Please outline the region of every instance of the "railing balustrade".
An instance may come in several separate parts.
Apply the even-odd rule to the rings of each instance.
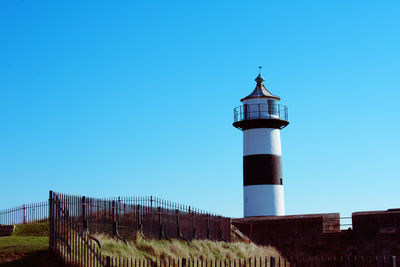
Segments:
[[[275,119],[288,121],[288,110],[286,106],[278,104],[259,103],[261,104],[246,104],[242,106],[239,106],[234,109],[234,122],[246,120],[263,119]]]

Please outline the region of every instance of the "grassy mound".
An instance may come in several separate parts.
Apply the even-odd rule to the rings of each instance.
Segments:
[[[14,231],[13,236],[41,236],[39,237],[48,236],[49,234],[49,222],[47,221],[43,221],[45,222],[40,222],[28,224],[22,224],[16,225]]]
[[[135,239],[128,242],[128,246],[121,241],[104,235],[96,235],[102,244],[101,254],[116,257],[141,258],[155,260],[155,259],[178,258],[216,259],[222,260],[255,257],[262,257],[271,256],[280,257],[279,253],[275,248],[271,247],[258,246],[253,243],[237,242],[225,243],[227,242],[218,242],[206,240],[194,240],[189,244],[184,241],[173,239],[170,241],[166,240],[146,239],[141,235],[137,234]]]

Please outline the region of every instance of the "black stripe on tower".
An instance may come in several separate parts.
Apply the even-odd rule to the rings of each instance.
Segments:
[[[248,155],[243,157],[243,186],[252,185],[261,185],[265,184],[282,185],[282,176],[281,157],[280,155],[266,154],[258,154],[254,155]]]

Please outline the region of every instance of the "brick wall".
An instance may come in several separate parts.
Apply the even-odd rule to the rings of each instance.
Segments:
[[[400,210],[390,210],[388,211],[360,212],[352,213],[353,229],[342,231],[340,229],[340,217],[338,213],[283,216],[270,216],[232,219],[232,223],[245,234],[250,237],[252,241],[258,244],[275,246],[285,256],[300,255],[298,256],[329,255],[400,255]]]
[[[272,245],[276,247],[283,253],[287,255],[310,255],[308,251],[313,250],[318,256],[318,251],[323,247],[322,240],[324,233],[329,233],[340,232],[340,220],[339,213],[332,213],[328,214],[317,214],[303,215],[281,216],[254,217],[248,218],[234,219],[233,224],[245,234],[249,236],[254,243],[266,245]]]
[[[354,236],[356,241],[363,249],[367,254],[392,255],[400,255],[400,210],[395,210],[364,212],[357,212],[352,214],[352,220]]]

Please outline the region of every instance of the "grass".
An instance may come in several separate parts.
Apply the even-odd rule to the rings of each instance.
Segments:
[[[35,251],[44,250],[48,249],[48,230],[49,226],[48,222],[39,222],[37,223],[16,225],[13,233],[11,236],[1,237],[0,240],[0,254],[19,253],[27,253]]]
[[[24,258],[27,258],[28,262],[36,259],[45,257],[46,253],[48,254],[48,222],[36,222],[38,223],[16,225],[12,236],[0,237],[0,266],[4,266],[4,262],[16,261],[24,261]],[[29,266],[35,266],[34,264]]]
[[[121,257],[152,260],[159,259],[189,258],[227,260],[226,259],[250,258],[259,257],[264,258],[269,256],[280,257],[279,251],[272,247],[258,246],[250,242],[247,237],[241,234],[238,230],[233,227],[232,232],[232,238],[234,242],[229,243],[204,240],[193,240],[189,244],[185,241],[173,239],[170,241],[166,240],[148,239],[138,233],[127,245],[121,241],[102,234],[95,235],[102,243],[101,253],[106,256]],[[54,257],[51,256],[48,251],[48,222],[40,222],[32,224],[16,225],[14,233],[10,236],[6,237],[0,237],[0,266],[59,266]]]
[[[193,240],[189,245],[184,241],[173,239],[171,241],[165,240],[147,239],[142,236],[137,234],[134,240],[128,242],[128,246],[119,240],[103,235],[96,235],[102,244],[101,252],[104,255],[116,257],[141,258],[149,259],[153,260],[157,259],[176,258],[219,259],[220,260],[244,258],[273,256],[277,257],[281,256],[275,248],[268,246],[258,246],[253,243],[239,242],[232,242],[230,243],[205,240]]]
[[[40,236],[8,236],[6,237],[0,237],[0,254],[19,253],[27,253],[40,250],[48,250],[48,237]]]
[[[42,237],[44,236],[48,236],[49,232],[49,222],[47,221],[42,221],[44,222],[39,222],[28,224],[24,224],[16,225],[14,231],[13,236],[38,236]]]

